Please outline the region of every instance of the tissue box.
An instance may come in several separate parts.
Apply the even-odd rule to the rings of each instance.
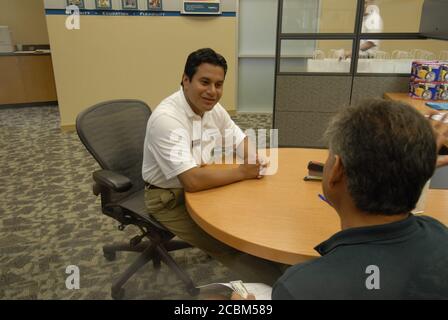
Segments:
[[[438,98],[439,100],[443,100],[448,101],[448,83],[441,83],[443,84],[439,84],[438,89]]]
[[[426,100],[437,100],[438,96],[440,95],[439,90],[440,85],[437,83],[432,82],[432,83],[428,82],[416,81],[415,80],[410,82],[410,91],[409,95],[413,98],[416,98]]]
[[[412,63],[411,78],[412,80],[416,80],[429,82],[440,81],[441,70],[443,65],[437,61],[415,61]]]

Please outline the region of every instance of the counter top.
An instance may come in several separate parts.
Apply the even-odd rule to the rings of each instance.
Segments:
[[[0,52],[0,56],[15,56],[34,55],[49,55],[51,54],[50,50],[37,50],[33,51],[24,51],[6,52]]]

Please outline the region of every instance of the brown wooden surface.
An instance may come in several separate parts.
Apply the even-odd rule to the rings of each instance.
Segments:
[[[15,56],[2,56],[0,59],[0,104],[25,103],[26,101],[25,93],[19,66],[19,57]]]
[[[30,103],[52,101],[56,101],[57,99],[52,63],[50,55],[28,55],[24,56],[0,56],[0,105],[5,104]]]
[[[277,174],[258,180],[249,180],[222,187],[195,193],[186,193],[186,200],[187,208],[193,218],[203,229],[216,238],[225,243],[242,251],[267,259],[289,264],[293,264],[320,256],[312,249],[318,244],[340,230],[338,215],[331,207],[317,197],[321,192],[321,182],[303,181],[303,177],[307,174],[307,163],[311,160],[324,162],[328,151],[314,149],[279,149],[279,162]],[[448,225],[448,191],[442,190],[429,190],[426,203],[426,212]]]
[[[55,101],[57,98],[51,56],[47,55],[43,55],[41,56],[23,56],[19,57],[21,70],[26,96],[28,102],[34,102]]]
[[[407,93],[386,93],[385,92],[384,97],[386,99],[404,102],[409,104],[419,111],[423,113],[424,113],[429,110],[435,110],[425,105],[426,102],[435,102],[433,101],[423,100],[411,98]],[[438,100],[438,102],[445,102],[447,101]]]
[[[423,100],[411,98],[407,93],[386,93],[385,92],[384,97],[386,99],[404,102],[407,103],[412,106],[417,110],[424,114],[428,112],[430,110],[435,110],[425,105],[427,101],[428,100]],[[446,102],[448,101],[438,100],[436,101],[441,102]],[[445,113],[447,111],[438,111],[441,113]],[[444,144],[448,147],[448,143]]]

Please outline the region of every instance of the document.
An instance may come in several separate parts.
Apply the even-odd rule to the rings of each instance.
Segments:
[[[257,300],[271,300],[272,287],[262,283],[243,283],[245,288],[247,289],[248,293],[253,294]],[[212,283],[196,287],[200,289],[213,290],[225,290],[229,292],[233,291],[239,293],[238,288],[231,284],[233,281],[229,283]],[[234,282],[240,282],[239,280]]]

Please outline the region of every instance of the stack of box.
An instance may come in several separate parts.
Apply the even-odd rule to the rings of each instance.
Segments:
[[[11,35],[9,28],[6,26],[0,26],[0,53],[9,53],[14,51],[14,48],[12,44]]]
[[[428,100],[448,100],[448,61],[414,61],[412,64],[410,87],[409,95],[414,98]]]

